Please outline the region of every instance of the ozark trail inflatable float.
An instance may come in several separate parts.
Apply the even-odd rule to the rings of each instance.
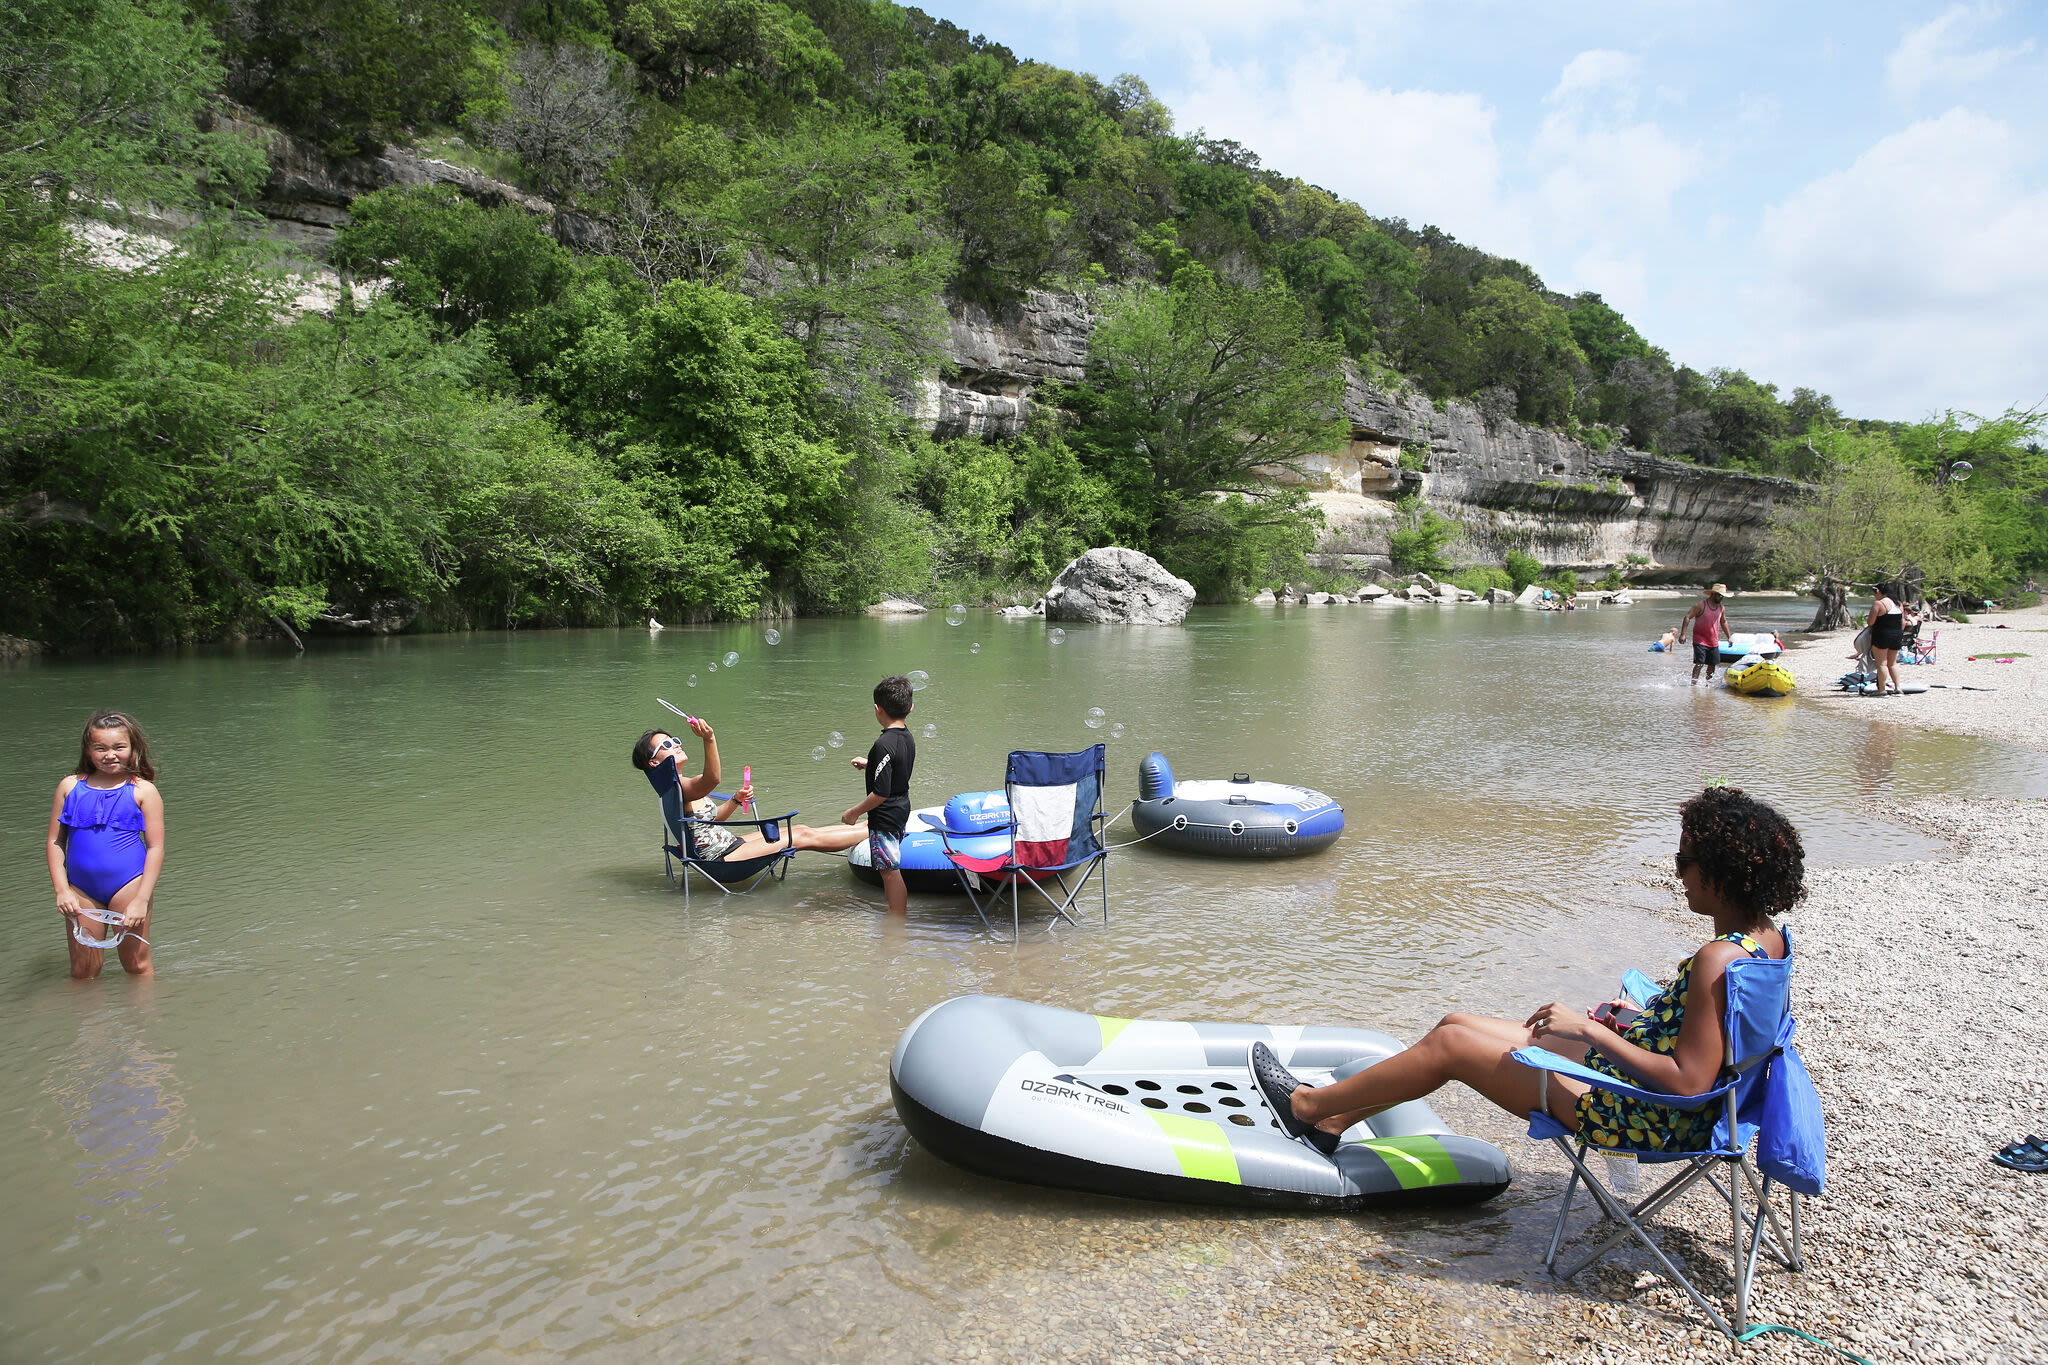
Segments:
[[[946,856],[946,837],[950,837],[954,851],[977,858],[998,858],[1008,853],[1010,813],[1005,791],[994,791],[956,794],[942,806],[913,810],[900,843],[900,864],[907,890],[921,892],[963,892],[958,872]],[[878,887],[882,880],[874,868],[865,839],[848,850],[847,859],[856,879]]]
[[[1245,773],[1227,780],[1176,781],[1165,757],[1155,751],[1140,766],[1140,795],[1131,808],[1135,830],[1154,845],[1181,852],[1231,857],[1292,857],[1317,852],[1333,844],[1344,829],[1344,811],[1331,797],[1309,788],[1255,780]]]
[[[1452,1132],[1422,1101],[1405,1102],[1352,1127],[1331,1157],[1283,1133],[1251,1077],[1245,1057],[1251,1043],[1264,1040],[1306,1084],[1326,1084],[1400,1051],[1396,1039],[1364,1029],[1136,1020],[1090,1015],[993,996],[962,996],[930,1008],[905,1030],[890,1060],[894,1104],[907,1130],[928,1151],[967,1170],[1000,1179],[1098,1193],[1178,1202],[1342,1212],[1372,1208],[1481,1202],[1503,1191],[1511,1178],[1506,1155],[1489,1143]]]

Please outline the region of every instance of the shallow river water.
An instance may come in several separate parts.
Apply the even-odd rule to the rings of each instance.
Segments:
[[[1933,851],[1926,838],[1863,813],[1861,797],[1956,791],[2048,795],[2043,755],[1688,686],[1680,664],[1643,646],[1683,612],[1675,603],[1563,614],[1472,608],[1201,609],[1180,629],[1070,627],[1054,645],[1043,622],[799,620],[771,648],[758,627],[469,636],[15,667],[0,673],[0,1275],[0,1360],[407,1360],[528,1354],[638,1360],[888,1356],[957,1307],[990,1265],[1025,1275],[1052,1252],[1031,1209],[1103,1227],[1175,1211],[1028,1191],[955,1173],[908,1143],[887,1098],[886,1055],[898,1032],[928,1004],[980,990],[1117,1015],[1367,1024],[1410,1036],[1453,1005],[1520,1014],[1543,999],[1597,999],[1623,965],[1668,966],[1667,870],[1679,801],[1712,777],[1747,786],[1789,809],[1818,863],[1876,865]],[[908,922],[892,921],[834,857],[802,854],[786,884],[740,900],[682,899],[663,884],[654,800],[626,756],[662,694],[716,723],[730,774],[751,763],[765,809],[828,824],[861,793],[847,762],[873,739],[868,692],[880,674],[917,667],[933,679],[917,699],[916,804],[999,784],[1006,749],[1110,743],[1112,810],[1134,794],[1138,760],[1158,747],[1184,778],[1244,771],[1328,790],[1348,811],[1346,838],[1310,862],[1237,866],[1131,849],[1112,860],[1112,925],[990,942],[962,902],[914,896]],[[40,854],[52,787],[74,759],[77,725],[95,705],[131,707],[153,730],[171,849],[156,908],[156,980],[71,983]],[[1803,603],[1742,598],[1736,627],[1802,623]],[[1431,1233],[1487,1237],[1486,1224],[1451,1221]],[[1085,726],[1090,706],[1126,733]]]

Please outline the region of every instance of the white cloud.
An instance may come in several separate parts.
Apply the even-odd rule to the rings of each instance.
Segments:
[[[1986,412],[2038,400],[2048,388],[2048,199],[2038,150],[2009,124],[1959,107],[1880,140],[1846,169],[1813,180],[1764,212],[1758,238],[1762,282],[1746,292],[1745,365],[1784,384],[1804,383],[1833,392],[1846,412],[1909,419],[1948,405]]]
[[[1210,136],[1232,138],[1256,150],[1266,165],[1348,196],[1376,215],[1406,217],[1417,225],[1433,224],[1493,251],[1513,251],[1524,234],[1502,212],[1500,152],[1494,138],[1495,111],[1476,94],[1384,89],[1345,73],[1352,65],[1344,52],[1326,52],[1297,61],[1277,77],[1260,63],[1202,64],[1185,91],[1164,92],[1183,130],[1205,129]]]
[[[1628,53],[1590,49],[1569,61],[1545,103],[1550,107],[1531,144],[1530,168],[1538,177],[1533,197],[1534,218],[1545,257],[1571,263],[1551,286],[1568,290],[1593,289],[1626,313],[1639,313],[1650,301],[1651,283],[1644,250],[1668,235],[1674,197],[1698,177],[1704,160],[1697,148],[1670,135],[1658,123],[1633,118],[1640,98],[1640,62]]]
[[[1886,62],[1886,86],[1896,98],[1909,102],[1928,86],[1966,85],[1988,79],[2002,66],[2033,51],[2034,43],[2031,38],[2012,46],[1964,50],[1972,33],[1999,17],[1998,7],[1956,4],[1926,24],[1910,30]]]

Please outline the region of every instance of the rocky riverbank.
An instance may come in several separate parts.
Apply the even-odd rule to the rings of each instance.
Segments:
[[[1989,1162],[1998,1145],[2048,1126],[2048,1006],[2034,986],[2048,976],[2048,939],[2040,934],[2035,908],[2048,900],[2048,803],[1953,798],[1872,810],[1946,838],[1951,855],[1905,866],[1816,871],[1808,901],[1790,916],[1800,960],[1795,992],[1800,1044],[1829,1114],[1829,1193],[1805,1206],[1806,1272],[1759,1271],[1752,1320],[1792,1326],[1884,1364],[2048,1361],[2048,1313],[2038,1292],[2038,1251],[2048,1243],[2048,1182]],[[1513,1120],[1454,1086],[1437,1103],[1453,1126],[1503,1145],[1516,1163],[1515,1187],[1478,1211],[1313,1220],[1170,1208],[1105,1227],[1103,1202],[1009,1188],[1036,1254],[1031,1265],[994,1265],[972,1278],[960,1318],[915,1350],[953,1359],[1110,1361],[1494,1361],[1509,1362],[1818,1361],[1837,1357],[1782,1333],[1737,1346],[1714,1332],[1641,1251],[1627,1252],[1563,1285],[1541,1269],[1550,1216],[1568,1170],[1551,1148],[1526,1141]],[[1727,1294],[1725,1210],[1701,1197],[1664,1216],[1668,1245],[1709,1293]],[[1672,941],[1683,954],[1698,936],[1672,885]]]
[[[1807,901],[1789,917],[1798,949],[1799,1042],[1828,1111],[1829,1192],[1805,1207],[1806,1272],[1761,1269],[1751,1318],[1797,1328],[1877,1362],[2048,1362],[2048,1313],[2037,1290],[2039,1249],[2048,1245],[2048,1180],[1995,1166],[1989,1153],[2024,1133],[2048,1131],[2047,941],[2036,908],[2048,900],[2048,803],[1955,796],[1870,809],[1948,841],[1946,856],[1899,866],[1814,871]],[[990,1268],[968,1285],[967,1308],[926,1348],[951,1359],[1102,1361],[1499,1361],[1506,1362],[1817,1361],[1839,1358],[1784,1333],[1736,1346],[1712,1330],[1643,1252],[1627,1252],[1563,1285],[1541,1269],[1549,1219],[1569,1169],[1552,1149],[1524,1140],[1518,1123],[1456,1086],[1433,1101],[1452,1126],[1499,1143],[1516,1162],[1516,1186],[1476,1212],[1313,1220],[1162,1207],[1156,1216],[1102,1220],[1102,1202],[1014,1192],[1042,1259]],[[1788,650],[1803,705],[1852,706],[1876,724],[1921,724],[2048,747],[2039,659],[1992,662],[2048,631],[2048,613],[2039,609],[1943,627],[1936,663],[1910,675],[1952,687],[1886,702],[1825,691],[1847,667],[1848,631]],[[1662,1216],[1668,1244],[1711,1295],[1728,1293],[1725,1211],[1702,1197]],[[1671,890],[1672,962],[1643,964],[1662,976],[1699,938],[1661,864],[1648,872]]]
[[[1787,636],[1783,662],[1795,675],[1801,700],[1837,708],[1853,708],[1885,723],[1908,724],[2002,740],[2048,751],[2048,605],[1990,615],[1967,622],[1931,622],[1922,627],[1922,638],[1937,638],[1934,664],[1901,666],[1902,681],[1928,683],[1928,692],[1893,698],[1866,697],[1837,690],[1835,681],[1852,668],[1853,628],[1817,636]]]

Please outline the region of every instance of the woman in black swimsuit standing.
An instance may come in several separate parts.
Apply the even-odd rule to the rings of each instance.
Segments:
[[[1903,608],[1893,595],[1899,590],[1895,584],[1879,584],[1876,590],[1867,624],[1870,629],[1870,646],[1875,659],[1878,684],[1880,695],[1898,695],[1901,691],[1900,679],[1896,671],[1898,655],[1903,644],[1904,621]]]

